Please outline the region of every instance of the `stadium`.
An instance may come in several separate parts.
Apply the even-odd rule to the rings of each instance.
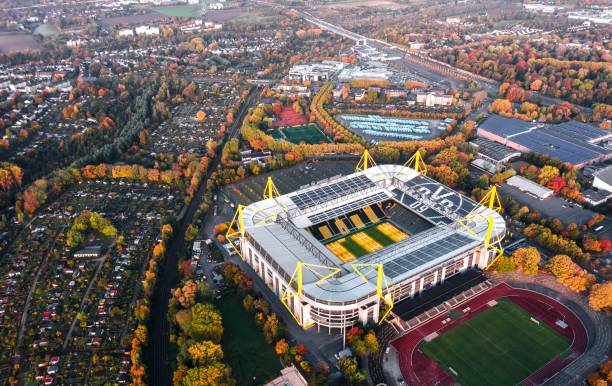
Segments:
[[[241,256],[285,305],[300,326],[334,329],[341,329],[369,321],[380,322],[390,315],[394,305],[443,282],[447,279],[470,268],[487,268],[499,252],[499,244],[505,233],[505,220],[496,212],[499,202],[494,191],[478,203],[425,176],[418,153],[413,168],[397,165],[368,166],[367,152],[355,173],[322,181],[281,196],[270,180],[263,200],[238,208],[227,237],[238,249]]]

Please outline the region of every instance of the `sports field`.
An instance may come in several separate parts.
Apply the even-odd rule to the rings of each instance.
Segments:
[[[301,126],[284,127],[276,130],[271,133],[272,136],[277,139],[285,139],[293,143],[298,144],[302,143],[309,144],[318,144],[322,142],[326,143],[330,142],[329,138],[323,134],[317,126],[313,124],[310,124]]]
[[[570,346],[569,340],[549,327],[543,322],[535,323],[529,313],[511,301],[501,298],[495,306],[477,314],[466,321],[428,342],[423,341],[419,346],[420,350],[436,361],[445,371],[463,385],[516,385],[557,356],[565,352]]]
[[[351,234],[345,237],[332,242],[326,245],[327,248],[345,263],[367,254],[377,251],[389,245],[405,239],[410,236],[389,222],[383,222],[373,226]]]

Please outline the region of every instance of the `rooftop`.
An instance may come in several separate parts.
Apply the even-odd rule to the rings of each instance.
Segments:
[[[571,121],[555,124],[549,124],[529,122],[513,118],[505,118],[498,115],[493,115],[480,125],[479,129],[494,134],[534,151],[558,158],[562,161],[571,163],[575,165],[584,163],[612,155],[612,151],[603,146],[596,145],[612,138],[612,133],[578,121]]]

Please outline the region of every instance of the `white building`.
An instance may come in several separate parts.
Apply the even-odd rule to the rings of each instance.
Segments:
[[[131,28],[125,28],[127,29],[122,29],[117,32],[118,36],[123,37],[129,36],[133,36],[134,34],[134,30]]]
[[[554,191],[528,179],[521,176],[516,175],[509,178],[506,182],[507,184],[516,188],[532,196],[541,200],[545,199],[553,195]]]
[[[612,192],[612,165],[607,167],[599,170],[593,174],[593,187],[610,192]]]
[[[289,77],[291,80],[308,81],[312,81],[316,82],[329,80],[331,76],[337,73],[345,67],[347,63],[332,61],[322,61],[324,62],[318,63],[295,65],[289,70]]]
[[[450,106],[452,103],[453,97],[440,91],[433,91],[431,92],[418,92],[416,95],[416,103],[424,105],[428,107],[441,106]]]
[[[379,165],[345,176],[329,180],[277,197],[256,202],[242,209],[237,220],[242,227],[238,233],[242,257],[262,279],[272,292],[280,298],[300,326],[307,328],[312,326],[342,329],[361,323],[381,320],[393,304],[421,293],[470,268],[485,269],[496,255],[487,240],[501,241],[505,234],[505,221],[498,213],[407,167],[395,165]],[[392,244],[368,247],[367,253],[357,257],[333,242],[379,225],[395,236]],[[457,221],[469,215],[471,220],[463,227]]]
[[[160,31],[159,27],[155,27],[145,26],[144,25],[135,28],[135,33],[138,35],[145,35],[150,36],[155,35],[159,35]]]

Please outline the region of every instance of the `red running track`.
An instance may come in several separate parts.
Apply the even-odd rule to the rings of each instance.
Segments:
[[[457,321],[452,320],[446,324],[442,324],[443,319],[448,318],[448,314],[444,313],[390,343],[399,353],[399,365],[403,376],[409,385],[435,385],[444,386],[457,385],[456,381],[432,360],[417,348],[423,338],[434,332],[442,333],[449,330],[488,307],[487,302],[502,297],[506,298],[523,308],[531,314],[571,340],[571,355],[564,358],[556,357],[524,380],[522,384],[526,386],[539,385],[565,367],[586,350],[588,342],[588,338],[584,326],[578,317],[566,307],[550,297],[528,290],[514,288],[505,283],[501,283],[456,308],[461,310],[470,307],[471,309],[464,317]],[[558,320],[563,320],[569,325],[564,330],[554,323]]]

